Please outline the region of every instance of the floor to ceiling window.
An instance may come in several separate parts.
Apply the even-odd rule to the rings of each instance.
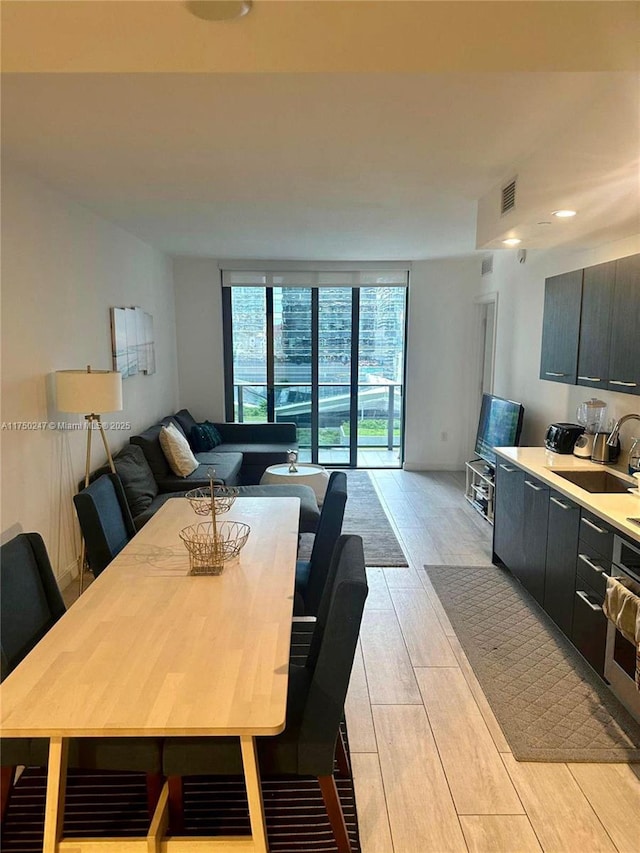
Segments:
[[[231,270],[223,273],[223,297],[227,418],[239,421],[292,421],[297,424],[301,460],[333,466],[370,467],[399,467],[402,460],[405,335],[408,273],[406,269],[340,272],[314,271],[266,273]]]

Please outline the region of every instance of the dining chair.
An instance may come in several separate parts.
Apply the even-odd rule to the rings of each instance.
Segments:
[[[368,593],[362,539],[356,535],[341,536],[337,546],[337,559],[331,563],[336,577],[329,577],[319,609],[308,657],[304,666],[290,665],[286,728],[279,736],[257,738],[261,774],[267,776],[293,775],[315,776],[318,780],[339,853],[350,853],[351,847],[334,776],[336,747],[340,748],[339,731],[366,598]],[[193,775],[215,775],[242,774],[243,768],[238,739],[228,737],[190,738],[173,737],[165,740],[163,751],[163,770],[169,781],[170,812],[173,832],[180,832],[182,824],[182,777]]]
[[[66,609],[42,538],[38,533],[22,533],[0,547],[0,615],[1,679],[3,681],[65,613]],[[69,754],[69,766],[87,769],[132,771],[147,773],[148,804],[151,813],[160,793],[162,783],[160,742],[151,738],[85,738],[71,740]],[[0,817],[3,817],[13,788],[16,766],[46,767],[48,763],[49,741],[45,738],[1,738],[0,743],[1,787]]]
[[[95,578],[98,576],[133,537],[136,531],[121,481],[117,474],[110,473],[101,476],[73,497],[80,526],[85,541],[88,564]]]
[[[330,476],[309,561],[299,559],[296,564],[296,574],[294,608],[294,616],[316,616],[321,600],[335,545],[341,533],[347,497],[347,480],[345,472],[333,471]]]
[[[36,533],[21,533],[0,548],[0,637],[1,681],[5,679],[8,675],[65,612],[65,606],[55,579],[42,538]],[[29,765],[31,756],[31,739],[4,738],[0,741],[1,751],[1,779],[0,814],[3,818],[13,785],[17,765]]]

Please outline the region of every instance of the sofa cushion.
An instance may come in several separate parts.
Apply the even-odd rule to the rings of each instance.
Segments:
[[[170,424],[161,428],[159,438],[161,447],[174,474],[181,477],[186,477],[193,473],[198,467],[198,462],[192,452],[188,442],[182,432],[178,430],[174,424]]]
[[[186,477],[178,477],[170,472],[162,478],[157,478],[158,485],[161,492],[184,492],[194,488],[205,487],[209,485],[209,469],[213,468],[215,472],[214,479],[227,485],[236,485],[240,480],[240,469],[242,465],[242,454],[232,453],[221,453],[212,452],[195,455],[199,464],[195,471]]]
[[[319,522],[320,514],[315,494],[312,488],[306,485],[252,485],[239,487],[239,497],[245,496],[258,497],[300,497],[300,510],[299,533],[315,533]]]
[[[184,498],[184,491],[178,492],[170,492],[158,494],[147,508],[139,514],[134,517],[134,523],[136,530],[140,530],[144,525],[167,501],[173,498]]]
[[[215,426],[222,438],[223,444],[233,444],[245,446],[252,443],[286,444],[288,448],[297,449],[297,428],[295,423],[284,422],[270,423],[247,423],[225,422],[215,422]]]
[[[189,439],[192,428],[197,425],[196,421],[187,409],[182,409],[173,416],[173,418],[179,425],[187,438]]]
[[[225,443],[216,448],[217,452],[242,452],[244,457],[244,463],[251,465],[263,465],[265,469],[271,465],[283,463],[287,463],[287,451],[292,448],[288,445],[273,443],[260,443],[238,444]]]
[[[154,476],[157,481],[171,473],[168,463],[160,445],[159,437],[162,424],[155,424],[143,432],[130,438],[130,443],[139,446],[142,450]]]

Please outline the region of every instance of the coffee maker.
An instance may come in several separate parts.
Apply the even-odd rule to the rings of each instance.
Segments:
[[[573,451],[574,455],[581,458],[592,458],[596,434],[605,430],[607,404],[595,398],[591,399],[582,403],[576,408],[576,421],[584,427],[584,433],[576,440]]]

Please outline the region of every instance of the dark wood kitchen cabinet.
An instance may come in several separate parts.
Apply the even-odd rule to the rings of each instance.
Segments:
[[[545,575],[547,540],[548,536],[549,486],[525,473],[523,485],[523,561],[518,578],[522,584],[542,606],[544,599]]]
[[[640,254],[616,260],[615,283],[611,325],[611,342],[608,389],[627,393],[640,394]]]
[[[576,581],[576,587],[571,638],[572,642],[599,675],[604,678],[604,665],[606,644],[607,620],[602,609],[604,595],[593,588],[578,574]]]
[[[611,338],[611,317],[614,298],[614,289],[616,274],[616,261],[585,268],[583,278],[577,377],[577,384],[591,387],[595,389],[604,389],[608,388]]]
[[[545,279],[544,311],[540,375],[541,379],[571,384],[575,384],[577,380],[578,353],[583,270],[578,270]]]
[[[548,530],[546,554],[546,567],[543,605],[545,610],[567,636],[571,638],[576,581],[576,559],[578,548],[580,521],[580,507],[560,493],[551,489],[549,497]]]
[[[498,458],[496,467],[495,486],[494,532],[493,545],[494,553],[512,572],[516,577],[520,577],[524,564],[523,533],[524,503],[524,484],[525,472],[518,467]]]

